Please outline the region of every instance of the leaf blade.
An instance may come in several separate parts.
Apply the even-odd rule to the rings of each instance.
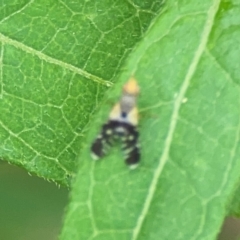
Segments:
[[[17,3],[13,0],[2,6],[0,10],[4,13],[1,17],[0,26],[1,57],[0,104],[1,115],[0,120],[0,155],[2,159],[21,166],[27,170],[40,176],[67,185],[69,184],[69,176],[74,175],[76,167],[76,157],[85,141],[84,139],[85,129],[93,112],[101,101],[104,94],[113,83],[115,75],[119,72],[122,63],[134,45],[140,38],[144,31],[139,25],[148,26],[151,20],[161,6],[161,2],[156,1],[154,5],[150,2],[140,5],[133,5],[127,2],[102,1],[101,3],[72,1],[63,1],[59,2],[42,0],[38,2],[30,1],[22,1]],[[138,13],[148,13],[139,19]]]
[[[74,228],[74,239],[79,239],[85,233],[80,221],[75,226],[77,219],[89,220],[87,227],[89,231],[85,238],[92,239],[158,239],[160,235],[162,239],[215,239],[226,212],[226,204],[233,193],[235,185],[239,176],[237,172],[239,165],[237,158],[239,151],[239,122],[240,118],[239,105],[239,86],[223,68],[219,65],[214,56],[216,52],[221,54],[221,59],[231,70],[231,62],[219,50],[223,45],[230,54],[234,52],[235,60],[239,62],[239,49],[235,52],[235,45],[227,44],[221,39],[217,39],[215,30],[222,31],[224,18],[229,19],[231,10],[223,11],[224,7],[217,1],[196,3],[192,1],[178,6],[169,1],[167,10],[155,20],[146,36],[132,54],[127,65],[128,72],[122,74],[121,81],[111,93],[110,97],[117,99],[119,92],[120,86],[133,72],[139,81],[140,86],[143,91],[138,104],[145,112],[156,116],[156,119],[146,118],[141,120],[140,132],[141,136],[143,160],[139,169],[133,172],[129,172],[124,165],[120,154],[115,151],[98,163],[92,163],[89,156],[89,148],[84,149],[81,156],[81,166],[72,190],[72,203],[68,206],[72,216],[68,215],[62,232],[61,239],[68,239]],[[108,107],[104,107],[93,125],[97,125],[96,130],[90,130],[88,141],[89,145],[96,134],[102,120],[107,118]],[[86,213],[81,216],[80,209],[85,209]],[[230,34],[227,39],[234,39]]]

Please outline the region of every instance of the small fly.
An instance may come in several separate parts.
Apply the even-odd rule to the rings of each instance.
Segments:
[[[128,166],[132,169],[136,168],[140,160],[139,139],[139,133],[137,128],[138,122],[138,110],[136,104],[137,97],[139,93],[139,87],[135,78],[131,77],[127,83],[123,86],[122,93],[121,97],[119,102],[115,104],[110,113],[109,116],[108,122],[103,125],[100,133],[97,137],[93,143],[91,147],[91,154],[93,159],[96,160],[103,157],[107,152],[109,148],[113,145],[115,139],[120,139],[122,143],[122,149],[124,153],[125,157],[125,161]]]

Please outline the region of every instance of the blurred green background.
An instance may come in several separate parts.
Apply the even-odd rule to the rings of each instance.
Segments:
[[[40,178],[34,176],[30,176],[26,171],[18,167],[9,165],[8,163],[0,161],[0,240],[57,240],[61,228],[64,215],[64,210],[67,205],[68,199],[68,189],[62,187],[60,188],[53,183],[50,183]]]
[[[61,229],[64,215],[64,210],[67,205],[69,190],[63,187],[59,188],[56,184],[48,182],[35,176],[31,176],[24,170],[18,167],[10,165],[6,162],[0,161],[0,240],[57,240]],[[223,226],[222,231],[218,236],[218,240],[240,240],[240,219],[227,218]]]

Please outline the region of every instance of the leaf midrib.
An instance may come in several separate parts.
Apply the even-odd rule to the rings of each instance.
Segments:
[[[112,82],[105,80],[99,77],[81,69],[70,64],[54,58],[49,56],[22,43],[18,41],[12,39],[0,33],[0,42],[2,42],[4,46],[6,44],[11,45],[25,52],[32,54],[45,61],[49,63],[57,65],[65,69],[67,69],[71,71],[95,82],[99,83],[108,87],[112,86]]]
[[[166,139],[162,155],[159,159],[159,164],[154,173],[152,181],[141,212],[138,218],[137,223],[134,229],[133,228],[132,240],[137,240],[139,235],[145,218],[148,212],[155,193],[156,187],[159,179],[161,175],[163,169],[166,163],[167,163],[169,150],[172,142],[173,136],[177,123],[180,108],[181,108],[182,101],[190,83],[191,78],[194,74],[200,59],[206,47],[210,33],[212,29],[215,17],[218,10],[220,4],[220,0],[214,0],[212,5],[209,9],[207,14],[207,18],[198,47],[195,53],[192,61],[189,67],[186,75],[181,86],[179,93],[175,100],[172,115],[170,119],[170,125]],[[196,234],[191,239],[195,239],[200,234],[204,224],[204,221],[202,221]]]

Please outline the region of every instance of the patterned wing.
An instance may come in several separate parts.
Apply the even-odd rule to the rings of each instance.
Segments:
[[[102,157],[106,154],[108,150],[112,145],[114,134],[115,128],[116,128],[115,124],[111,121],[109,121],[109,122],[103,125],[102,128],[101,132],[97,137],[93,143],[91,147],[91,150],[93,159],[97,160]]]
[[[122,148],[124,152],[125,156],[125,163],[132,169],[136,168],[140,160],[139,137],[139,133],[136,127],[132,125],[128,124],[125,124],[126,132],[125,136],[123,138],[123,146]]]

